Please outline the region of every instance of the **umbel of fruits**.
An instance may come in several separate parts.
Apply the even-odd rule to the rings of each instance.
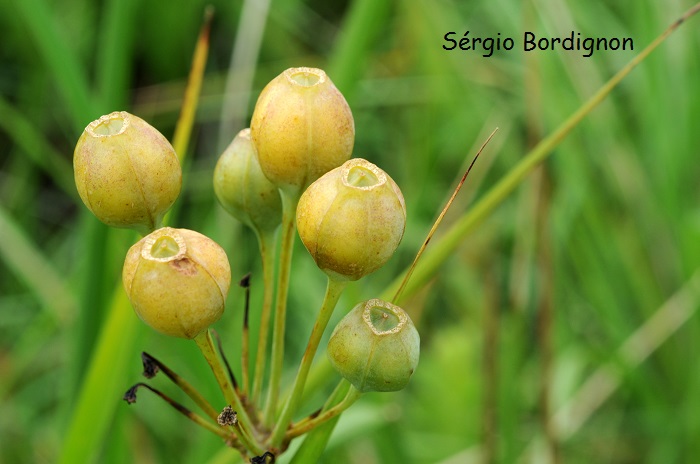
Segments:
[[[148,235],[131,247],[126,256],[122,276],[124,288],[136,313],[144,322],[163,334],[190,339],[202,332],[219,319],[223,312],[231,278],[229,262],[223,249],[211,239],[193,230],[164,227]]]
[[[215,168],[213,184],[216,195],[222,206],[234,217],[260,234],[272,232],[280,225],[282,217],[282,204],[279,191],[264,175],[258,162],[255,148],[250,137],[250,129],[242,129],[220,157]]]
[[[406,219],[406,211],[403,195],[394,181],[384,171],[364,159],[356,158],[325,174],[310,186],[300,198],[297,209],[297,224],[299,235],[318,266],[332,278],[343,280],[356,280],[376,270],[385,264],[395,251],[403,235]]]
[[[341,320],[334,330],[328,344],[327,353],[334,368],[360,392],[377,391],[385,392],[401,390],[405,387],[416,368],[419,360],[420,341],[418,333],[408,315],[399,307],[379,299],[373,299],[357,305]]]
[[[110,226],[132,228],[144,235],[159,227],[164,215],[178,197],[181,186],[181,167],[173,148],[161,133],[142,119],[123,111],[118,111],[103,116],[88,125],[77,142],[74,153],[74,171],[76,187],[82,200],[98,219]]]
[[[262,170],[267,178],[281,189],[297,197],[313,181],[350,158],[354,143],[354,122],[351,111],[345,99],[323,70],[302,67],[288,69],[271,81],[262,91],[257,101],[251,121],[251,134]]]

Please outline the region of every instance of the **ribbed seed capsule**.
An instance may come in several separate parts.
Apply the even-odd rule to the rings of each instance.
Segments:
[[[333,278],[339,279],[356,280],[376,270],[385,264],[395,251],[402,238],[405,226],[406,212],[403,196],[397,185],[384,171],[364,159],[356,158],[329,172],[312,184],[301,196],[297,209],[297,224],[299,235],[318,266]]]
[[[146,323],[156,330],[167,335],[189,339],[193,338],[219,319],[223,312],[231,278],[229,262],[223,249],[211,239],[192,230],[163,227],[143,238],[130,249],[125,260],[122,277],[125,290],[137,315]]]
[[[351,111],[345,99],[323,70],[303,67],[288,69],[271,81],[262,91],[257,101],[251,123],[251,132],[262,170],[267,178],[280,188],[297,196],[313,181],[350,158],[354,143],[354,122]]]
[[[164,215],[178,197],[181,186],[181,167],[173,148],[161,133],[142,119],[123,111],[119,111],[101,117],[88,125],[78,140],[74,153],[74,173],[77,190],[85,205],[105,224],[116,227],[132,228],[145,235],[159,226]]]
[[[375,391],[398,391],[405,387],[418,364],[420,347],[420,337],[409,316],[399,307],[379,299],[373,299],[359,304],[344,317],[335,328],[329,341],[327,351],[330,360],[335,369],[357,389],[362,392]]]
[[[259,165],[255,148],[250,137],[250,128],[240,131],[218,160],[214,173],[214,190],[219,201],[226,210],[237,219],[261,234],[274,231],[281,224],[282,212],[282,205],[279,192],[276,186],[265,177]]]

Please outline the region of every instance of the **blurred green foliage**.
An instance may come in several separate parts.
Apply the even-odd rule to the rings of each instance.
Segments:
[[[636,70],[558,147],[557,152],[470,236],[424,289],[404,303],[422,335],[422,362],[407,389],[396,394],[368,394],[340,419],[325,456],[326,463],[592,462],[637,463],[692,462],[700,453],[700,371],[694,363],[700,350],[697,279],[690,279],[700,264],[700,148],[696,128],[700,119],[700,24],[695,17]],[[410,261],[474,151],[496,125],[502,129],[481,158],[441,230],[445,230],[526,153],[687,8],[690,2],[621,1],[469,2],[438,0],[272,1],[268,12],[259,2],[212,2],[216,9],[209,60],[188,161],[184,189],[170,224],[195,229],[214,238],[228,250],[234,277],[253,270],[253,305],[261,303],[260,266],[255,238],[226,215],[214,199],[210,178],[220,149],[249,121],[256,95],[268,81],[289,66],[322,66],[348,98],[356,123],[356,155],[380,165],[402,186],[409,215],[404,241],[388,266],[348,288],[334,320],[360,300],[377,296]],[[172,136],[205,2],[46,0],[0,0],[0,435],[0,463],[49,463],[58,457],[115,288],[119,289],[121,263],[134,235],[100,225],[77,200],[71,173],[72,150],[84,125],[103,114],[124,108]],[[221,443],[145,393],[133,407],[97,391],[94,415],[107,428],[86,456],[97,463],[233,462]],[[140,379],[139,350],[151,352],[214,399],[221,395],[194,345],[143,329],[132,313],[134,332],[115,342],[131,358],[128,366],[102,366],[123,373],[118,385],[104,385],[119,392]],[[290,377],[299,360],[323,293],[324,278],[297,240],[289,306],[288,364]],[[525,30],[549,37],[568,35],[634,37],[635,52],[597,52],[589,59],[576,52],[521,52],[521,36]],[[516,48],[485,58],[475,51],[442,50],[444,33],[468,31],[474,36],[514,36]],[[233,287],[226,316],[218,325],[232,360],[238,360],[243,291]],[[244,52],[260,40],[260,50],[240,66],[229,68],[235,41]],[[655,314],[651,329],[624,345]],[[325,371],[326,388],[337,382],[337,374]],[[564,405],[573,406],[571,416],[554,416]],[[226,81],[233,76],[235,94],[225,95]],[[580,416],[590,398],[602,400]],[[253,20],[265,25],[238,33]],[[663,309],[675,308],[677,327]],[[233,103],[235,119],[221,119]],[[321,397],[311,399],[308,410],[317,408]],[[162,378],[153,383],[169,389]]]

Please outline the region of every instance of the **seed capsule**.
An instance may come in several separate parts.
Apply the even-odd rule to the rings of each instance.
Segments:
[[[395,251],[403,235],[406,218],[404,198],[396,183],[382,170],[366,160],[357,158],[348,161],[340,167],[329,172],[312,184],[300,198],[297,209],[297,224],[299,235],[318,266],[334,279],[356,280],[376,270],[385,264]]]
[[[221,156],[214,171],[214,190],[219,201],[226,210],[237,219],[250,227],[260,234],[274,231],[281,222],[282,206],[279,192],[276,186],[265,177],[258,162],[255,148],[250,137],[250,129],[241,130]]]
[[[331,363],[337,371],[357,389],[362,392],[375,391],[398,391],[405,387],[418,364],[420,347],[420,337],[408,315],[399,307],[379,299],[373,299],[356,305],[341,321],[334,330],[329,341],[327,351]]]
[[[98,219],[110,226],[132,228],[145,235],[158,227],[167,211],[178,197],[181,186],[181,167],[173,148],[161,133],[142,119],[123,111],[119,111],[101,117],[88,125],[78,140],[74,153],[74,173],[77,190],[82,200]]]
[[[251,123],[252,139],[257,149],[260,165],[266,177],[280,188],[297,196],[313,181],[350,158],[354,143],[354,122],[351,111],[345,99],[322,69],[302,68],[289,68],[270,82],[262,91],[256,104]]]
[[[223,312],[231,278],[229,263],[224,250],[210,238],[192,230],[163,227],[143,238],[130,249],[125,260],[122,277],[125,290],[137,315],[146,323],[156,330],[167,335],[189,339],[193,338],[219,319]]]

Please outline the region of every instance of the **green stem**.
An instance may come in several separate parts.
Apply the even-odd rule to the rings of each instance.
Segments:
[[[323,334],[339,298],[347,284],[347,281],[335,280],[329,277],[325,297],[321,309],[314,326],[305,352],[303,356],[291,394],[289,397],[272,433],[271,442],[271,447],[278,447],[281,443],[289,423],[300,402],[308,374],[314,357]]]
[[[273,329],[271,364],[269,386],[264,415],[264,424],[269,427],[273,422],[277,407],[279,396],[284,354],[284,342],[287,298],[295,231],[295,219],[298,197],[280,190],[283,207],[282,229],[280,261],[277,284],[277,297],[275,311],[275,319]]]
[[[314,462],[318,462],[338,421],[341,416],[336,416],[313,430],[306,436],[302,444],[293,457],[289,464],[304,464]],[[351,387],[350,383],[341,381],[324,405],[323,409],[324,413],[334,405],[340,402],[344,395],[346,395]]]
[[[258,405],[262,390],[263,379],[266,365],[268,340],[270,321],[274,291],[274,256],[275,234],[274,232],[257,233],[262,262],[262,267],[264,286],[263,300],[259,331],[259,334],[251,401],[253,405]]]
[[[247,449],[247,450],[256,455],[261,455],[265,452],[261,445],[257,443],[253,437],[251,437],[247,430],[244,428],[239,420],[233,426],[237,432],[238,437]]]
[[[325,410],[315,418],[307,420],[295,425],[286,432],[285,437],[285,441],[289,441],[306,433],[334,418],[338,416],[352,405],[363,393],[352,386],[350,386],[346,395],[342,401],[331,408]],[[343,379],[335,390],[339,390],[344,382],[348,384],[347,380]]]
[[[248,429],[253,423],[250,419],[239,397],[236,393],[220,360],[215,351],[210,332],[206,330],[195,337],[194,340],[208,363],[218,383],[227,403],[231,405],[237,413],[242,432],[239,437],[244,446],[250,450],[256,452],[260,451],[262,447],[252,435]]]

